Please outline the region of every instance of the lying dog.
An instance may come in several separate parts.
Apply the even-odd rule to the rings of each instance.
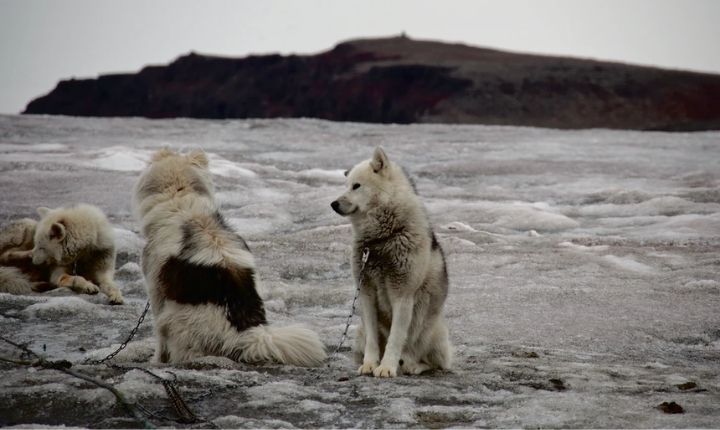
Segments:
[[[7,285],[13,286],[14,294],[26,294],[32,291],[41,292],[63,287],[82,294],[97,294],[100,290],[109,298],[110,304],[123,304],[123,297],[113,280],[116,255],[112,227],[101,210],[95,206],[81,204],[73,207],[53,209],[37,208],[41,217],[40,221],[25,219],[12,224],[4,230],[2,243],[6,244],[0,257],[0,264],[13,267],[2,269],[3,276],[9,276]]]
[[[378,377],[395,377],[399,366],[403,373],[418,374],[430,369],[449,368],[451,361],[451,349],[443,313],[443,307],[448,291],[448,278],[444,254],[432,230],[424,209],[411,182],[401,167],[390,161],[382,149],[377,147],[371,160],[363,161],[346,173],[348,190],[330,206],[339,214],[350,218],[354,232],[353,271],[357,282],[363,282],[360,293],[361,321],[356,340],[356,360],[361,363],[359,374],[373,374]],[[365,248],[369,249],[369,258],[360,280],[361,257]]]
[[[255,288],[255,267],[253,257],[243,239],[232,230],[218,210],[213,194],[213,186],[207,158],[202,151],[181,155],[168,150],[162,150],[154,155],[150,165],[141,176],[135,188],[135,204],[147,242],[143,252],[142,264],[155,321],[155,331],[158,343],[155,356],[155,361],[176,363],[207,355],[223,356],[246,362],[274,362],[303,366],[317,366],[326,358],[324,347],[316,333],[298,326],[275,327],[268,324],[262,300]]]
[[[50,268],[46,265],[32,265],[32,254],[33,242],[37,221],[27,218],[10,223],[0,231],[0,292],[22,295],[50,290],[56,287],[49,283],[50,275]]]
[[[109,298],[110,304],[123,304],[123,298],[113,279],[114,275],[116,254],[113,229],[103,212],[97,207],[85,204],[81,204],[71,207],[54,209],[38,208],[41,218],[36,227],[32,252],[32,262],[36,265],[46,265],[51,267],[50,283],[59,287],[66,287],[78,293],[93,294],[102,292]]]

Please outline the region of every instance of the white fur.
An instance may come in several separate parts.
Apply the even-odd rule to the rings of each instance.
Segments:
[[[370,257],[361,278],[363,283],[360,293],[361,321],[356,340],[356,358],[362,363],[358,371],[362,374],[372,374],[378,377],[394,377],[400,371],[410,374],[418,374],[430,369],[450,367],[452,354],[447,329],[442,310],[447,292],[447,278],[444,257],[438,243],[434,243],[430,225],[423,207],[412,186],[402,169],[390,160],[381,148],[377,148],[372,158],[356,165],[347,175],[347,191],[331,205],[336,212],[350,218],[354,232],[353,269],[357,282],[360,282],[361,256],[365,247],[370,248]]]
[[[0,267],[0,292],[21,295],[31,294],[32,292],[33,283],[18,269],[14,267]]]
[[[164,149],[153,156],[153,161],[140,178],[135,190],[135,209],[142,222],[142,230],[147,240],[143,255],[143,269],[155,320],[155,331],[158,343],[155,355],[155,361],[181,362],[208,355],[224,356],[246,362],[273,362],[303,366],[318,366],[326,358],[324,347],[315,332],[299,326],[277,327],[262,324],[239,332],[228,320],[225,309],[213,303],[195,304],[179,303],[165,296],[159,277],[164,264],[171,258],[179,256],[185,245],[183,226],[191,225],[202,233],[192,236],[192,253],[183,257],[196,265],[255,269],[253,255],[242,247],[212,220],[217,208],[212,194],[213,186],[208,168],[208,159],[201,151],[182,155]]]
[[[85,204],[80,204],[72,207],[54,209],[38,208],[38,212],[42,217],[36,226],[33,241],[32,260],[35,265],[43,264],[52,266],[49,282],[57,286],[68,288],[77,293],[92,294],[103,292],[109,299],[111,304],[123,304],[123,297],[113,280],[116,254],[113,229],[102,211],[97,207]]]

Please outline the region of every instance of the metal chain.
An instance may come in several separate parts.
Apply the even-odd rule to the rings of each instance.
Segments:
[[[148,301],[136,325],[132,330],[126,339],[116,350],[99,360],[85,359],[82,364],[104,364],[112,368],[124,370],[133,369],[141,370],[157,379],[162,383],[167,395],[180,419],[178,420],[154,413],[143,407],[140,408],[147,416],[186,424],[191,423],[205,423],[217,429],[216,424],[209,420],[200,418],[190,410],[173,381],[168,380],[144,368],[133,366],[122,366],[115,364],[105,363],[113,358],[124,349],[137,333],[150,308],[150,302]],[[358,276],[358,281],[351,307],[341,339],[331,355],[331,357],[335,356],[342,347],[346,340],[351,322],[356,310],[356,304],[362,284],[365,267],[369,257],[370,251],[366,246],[363,251],[361,267]]]
[[[120,352],[125,349],[127,345],[134,337],[139,329],[140,326],[144,320],[150,308],[150,303],[149,300],[146,304],[145,308],[138,320],[137,324],[132,330],[129,335],[123,343],[114,351],[105,357],[99,360],[93,360],[89,358],[83,361],[83,364],[102,364],[109,360],[113,358]]]
[[[370,252],[369,248],[365,247],[363,251],[362,260],[362,264],[358,276],[358,281],[354,297],[352,303],[351,310],[347,318],[344,330],[340,341],[330,356],[333,357],[337,354],[344,343],[346,341],[350,325],[356,309],[356,304],[362,284],[363,280],[363,275],[365,267],[369,257]]]
[[[179,418],[172,418],[149,410],[141,406],[141,411],[150,417],[166,421],[184,424],[203,423],[215,428],[219,428],[216,424],[207,419],[199,417],[190,409],[175,383],[177,377],[174,373],[167,371],[173,376],[173,380],[167,379],[145,368],[137,366],[125,366],[112,363],[105,363],[106,366],[122,371],[133,370],[139,370],[157,379],[163,386],[170,402]]]

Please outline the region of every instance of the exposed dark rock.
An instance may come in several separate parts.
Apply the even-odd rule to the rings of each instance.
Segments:
[[[667,414],[677,414],[684,413],[684,410],[680,405],[673,401],[674,402],[664,402],[657,406],[656,408]]]
[[[538,354],[536,352],[532,351],[514,351],[516,352],[512,352],[512,356],[522,358],[539,358]]]
[[[564,383],[565,382],[560,379],[554,378],[549,380],[549,381],[553,386],[553,388],[557,391],[563,391],[567,389],[567,388]]]
[[[269,55],[227,58],[190,54],[179,58],[167,66],[149,66],[134,74],[113,74],[91,79],[61,81],[53,91],[30,102],[24,113],[90,116],[140,116],[152,118],[192,117],[201,118],[249,118],[310,117],[341,121],[396,123],[430,122],[522,125],[567,128],[593,127],[666,130],[691,130],[720,129],[720,75],[705,74],[580,59],[522,54],[451,44],[396,37],[349,41],[319,55]]]
[[[689,381],[689,382],[684,383],[676,385],[677,388],[684,391],[693,389],[697,388],[697,384],[694,382]]]

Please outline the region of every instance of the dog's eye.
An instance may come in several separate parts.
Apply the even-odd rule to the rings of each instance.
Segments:
[[[354,185],[353,183],[352,189],[355,190],[359,188],[360,188],[361,185],[359,183],[355,183]]]

